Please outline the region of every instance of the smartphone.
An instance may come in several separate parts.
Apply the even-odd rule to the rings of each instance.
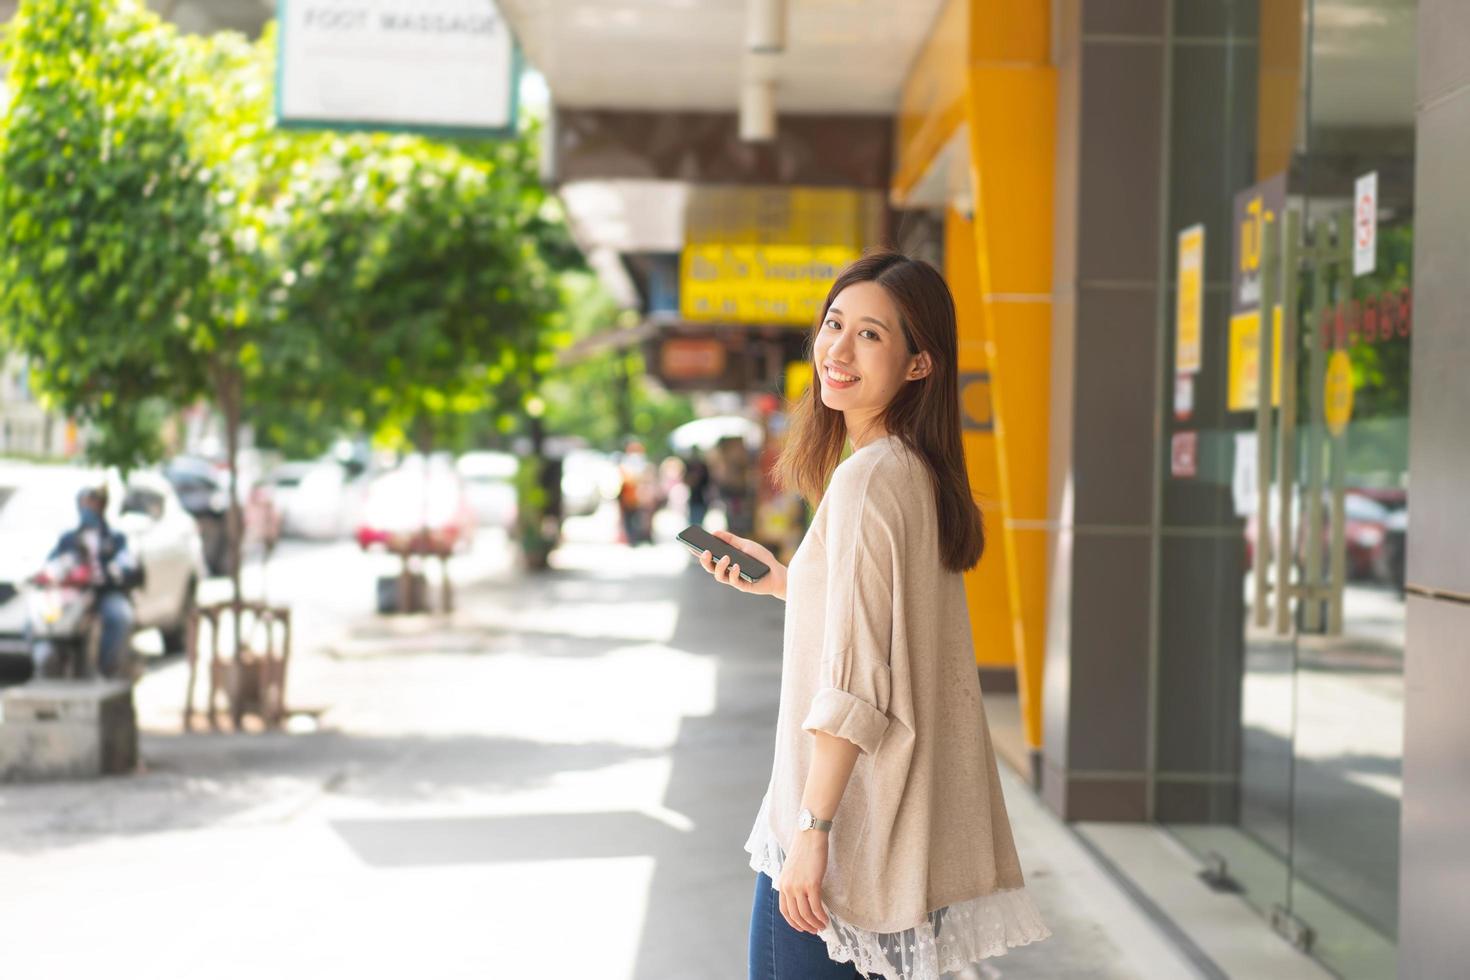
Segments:
[[[684,544],[698,557],[706,550],[710,551],[715,563],[728,554],[732,564],[738,564],[740,568],[739,575],[742,580],[753,583],[768,574],[770,570],[765,563],[727,544],[698,525],[692,525],[677,534],[677,539]]]

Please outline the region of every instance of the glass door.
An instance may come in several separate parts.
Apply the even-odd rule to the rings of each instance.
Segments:
[[[1269,907],[1274,926],[1343,977],[1381,978],[1394,975],[1402,763],[1405,533],[1408,517],[1408,432],[1414,144],[1415,7],[1401,0],[1315,0],[1307,10],[1305,152],[1294,161],[1283,213],[1265,253],[1277,270],[1262,285],[1282,310],[1278,407],[1257,412],[1263,462],[1257,481],[1264,519],[1255,536],[1266,561],[1252,568],[1247,629],[1242,826],[1284,859],[1284,892]]]

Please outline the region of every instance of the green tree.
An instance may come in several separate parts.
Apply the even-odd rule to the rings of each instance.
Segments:
[[[223,227],[221,211],[189,130],[193,65],[156,21],[133,7],[92,0],[33,0],[20,5],[4,45],[11,101],[0,128],[0,163],[4,176],[0,221],[4,249],[0,279],[0,332],[39,367],[41,388],[65,410],[98,427],[103,435],[93,451],[100,461],[130,466],[157,453],[156,405],[188,402],[204,391],[207,381],[202,353],[213,339],[199,327],[207,321],[211,253]]]
[[[261,355],[281,342],[281,239],[287,228],[274,204],[290,142],[273,131],[259,103],[270,75],[240,36],[185,37],[131,0],[30,0],[21,5],[6,41],[13,97],[0,129],[0,162],[6,181],[0,224],[6,247],[5,281],[0,284],[0,322],[9,341],[32,356],[41,387],[67,411],[92,423],[102,435],[88,446],[92,458],[127,468],[158,457],[159,406],[178,408],[208,397],[224,415],[232,488],[230,567],[238,604],[240,516],[236,469],[239,428],[250,387],[273,377]]]
[[[551,433],[583,436],[591,446],[608,451],[622,449],[627,438],[637,436],[654,455],[666,446],[669,432],[695,417],[688,396],[666,391],[649,379],[640,348],[595,347],[595,338],[616,326],[628,327],[636,323],[636,314],[620,312],[611,297],[591,273],[566,272],[561,278],[562,306],[565,312],[557,339],[559,347],[566,352],[558,366],[548,372],[540,388],[546,404],[545,425]]]
[[[294,171],[282,203],[292,227],[284,260],[290,282],[284,314],[293,332],[315,338],[292,353],[301,368],[284,372],[306,386],[279,400],[284,404],[306,404],[343,427],[372,432],[425,449],[459,443],[468,417],[481,411],[517,409],[550,364],[546,334],[556,300],[552,273],[528,229],[546,200],[522,140],[477,157],[418,137],[357,134],[332,138],[322,153]]]
[[[183,36],[132,0],[24,0],[5,40],[12,100],[0,124],[0,162],[6,183],[0,198],[0,337],[31,356],[39,386],[64,410],[94,424],[102,435],[89,450],[99,461],[128,466],[156,458],[159,406],[180,407],[208,397],[224,416],[233,484],[240,423],[254,410],[266,424],[288,425],[317,439],[344,428],[410,438],[426,447],[467,413],[517,405],[550,362],[542,336],[556,296],[540,250],[551,228],[529,138],[479,145],[475,152],[417,137],[280,131],[271,117],[276,34],[271,29],[253,46],[239,35]],[[238,543],[231,551],[238,602]],[[230,524],[238,541],[238,507]]]

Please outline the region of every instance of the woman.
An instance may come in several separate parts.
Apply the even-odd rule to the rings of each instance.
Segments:
[[[977,564],[985,545],[982,518],[970,492],[961,443],[957,381],[957,333],[952,297],[940,274],[927,263],[882,251],[852,262],[832,285],[811,342],[816,381],[796,408],[780,466],[782,480],[819,506],[788,570],[762,545],[722,531],[720,538],[767,564],[772,572],[751,584],[740,579],[738,565],[704,552],[700,564],[719,580],[744,592],[786,599],[781,697],[772,778],[746,846],[757,880],[750,932],[750,980],[850,980],[862,976],[925,980],[1049,935],[1024,887],[981,700],[961,573]]]

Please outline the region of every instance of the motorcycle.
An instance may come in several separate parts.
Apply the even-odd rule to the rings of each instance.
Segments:
[[[98,677],[101,624],[97,611],[98,587],[89,562],[57,559],[27,581],[27,608],[33,660],[37,676],[83,678]]]

